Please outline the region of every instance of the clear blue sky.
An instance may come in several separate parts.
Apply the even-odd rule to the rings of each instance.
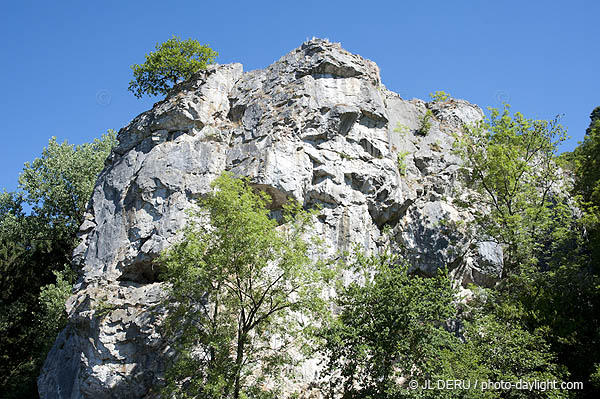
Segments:
[[[313,36],[326,38],[341,43],[344,48],[374,61],[379,65],[384,85],[405,97],[426,99],[430,92],[440,89],[481,106],[500,106],[503,99],[528,117],[547,118],[564,113],[563,122],[572,138],[562,149],[570,151],[583,136],[592,109],[600,104],[600,2],[590,1],[350,1],[159,1],[140,1],[4,2],[0,9],[2,95],[0,105],[2,145],[0,189],[14,190],[23,164],[39,155],[51,136],[77,144],[90,141],[110,128],[118,130],[138,114],[149,108],[156,99],[139,100],[126,90],[131,77],[130,64],[144,62],[144,54],[172,36],[192,37],[220,52],[218,63],[241,62],[247,71],[265,67]]]

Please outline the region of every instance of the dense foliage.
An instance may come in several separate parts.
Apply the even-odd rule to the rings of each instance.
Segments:
[[[544,340],[530,333],[513,321],[484,312],[480,304],[466,308],[455,301],[456,293],[446,272],[441,270],[437,276],[427,278],[409,274],[407,263],[392,255],[366,257],[358,251],[356,262],[349,267],[359,278],[345,287],[338,288],[338,297],[334,300],[341,313],[323,331],[323,351],[327,360],[323,374],[327,398],[481,398],[509,398],[532,397],[530,392],[491,390],[483,390],[475,386],[475,381],[561,380],[563,374]],[[438,389],[440,382],[459,380],[466,387],[450,390]],[[567,397],[565,392],[541,392],[534,397]]]
[[[218,54],[208,46],[202,45],[197,41],[192,39],[182,40],[175,36],[165,42],[156,44],[156,51],[146,55],[144,64],[135,64],[131,66],[134,76],[127,89],[140,99],[144,94],[155,96],[161,94],[165,96],[173,85],[189,78],[194,74],[212,64]]]
[[[597,274],[600,270],[600,107],[596,107],[590,115],[591,122],[587,130],[583,141],[570,156],[574,166],[576,176],[575,193],[580,196],[583,208],[586,210],[586,220],[591,244],[592,242],[593,259],[592,266]]]
[[[585,228],[584,256],[578,256],[579,267],[559,271],[556,275],[558,304],[562,323],[555,327],[558,331],[557,337],[563,354],[574,374],[584,379],[589,378],[588,385],[594,389],[589,397],[600,396],[600,107],[595,107],[590,116],[591,120],[583,141],[569,157],[574,165],[575,177],[575,185],[572,191],[583,213],[581,221]],[[555,302],[548,305],[555,307]],[[572,257],[571,252],[566,255]]]
[[[556,153],[559,145],[566,137],[565,131],[558,123],[558,119],[550,121],[528,119],[518,112],[511,116],[507,105],[502,112],[492,108],[490,118],[466,127],[466,131],[457,141],[457,151],[463,158],[472,180],[472,187],[482,194],[469,200],[485,205],[490,212],[484,211],[479,213],[479,227],[481,232],[503,245],[505,249],[504,270],[504,277],[538,261],[543,255],[539,252],[544,250],[543,239],[553,228],[552,224],[555,219],[555,214],[564,202],[561,184],[564,184],[563,174],[556,163]]]
[[[267,391],[263,391],[263,384],[273,384],[278,388],[284,367],[292,362],[288,350],[289,344],[299,345],[300,333],[308,326],[294,313],[301,310],[306,316],[325,308],[319,294],[327,269],[309,259],[307,243],[301,238],[309,226],[311,214],[304,211],[297,204],[285,206],[282,226],[278,227],[277,221],[269,217],[267,206],[270,200],[264,193],[253,191],[247,181],[234,178],[229,174],[224,174],[213,183],[214,191],[199,203],[199,211],[191,215],[195,221],[185,230],[184,239],[163,255],[164,276],[170,287],[168,305],[171,309],[166,322],[168,337],[175,337],[174,342],[178,354],[167,374],[166,393],[180,397],[222,398],[267,398]],[[277,397],[274,388],[268,393]]]
[[[574,189],[565,175],[562,157],[557,156],[557,147],[566,135],[557,120],[549,121],[530,120],[517,113],[511,116],[506,107],[503,112],[492,110],[490,118],[474,126],[469,126],[458,142],[458,151],[463,157],[471,179],[471,184],[481,195],[470,200],[484,203],[493,211],[479,216],[476,228],[486,240],[492,239],[501,244],[505,250],[503,278],[495,288],[489,291],[481,309],[484,314],[508,321],[549,344],[549,350],[568,373],[570,381],[582,381],[586,392],[577,392],[578,397],[596,397],[599,387],[594,381],[600,357],[600,283],[595,260],[589,255],[598,250],[596,242],[585,233],[595,229],[595,208],[584,202],[576,202],[578,191],[595,182],[582,165],[590,162],[594,155],[583,149],[593,147],[590,129],[586,138],[588,144],[579,148],[570,159],[577,165]],[[576,195],[568,197],[569,190]]]
[[[71,284],[74,278],[69,266],[71,254],[76,242],[76,232],[83,219],[83,215],[97,177],[111,149],[116,143],[116,133],[112,131],[91,143],[75,146],[66,142],[59,144],[55,138],[51,139],[39,158],[27,163],[19,179],[19,191],[0,194],[0,337],[0,398],[30,398],[37,397],[36,379],[45,356],[65,321],[64,303],[71,290]]]
[[[357,250],[357,260],[346,268],[353,272],[357,279],[346,286],[338,287],[338,296],[334,299],[341,312],[324,331],[323,351],[328,361],[323,374],[328,383],[327,391],[332,398],[341,395],[348,398],[386,398],[401,397],[402,385],[399,381],[405,379],[423,381],[441,370],[439,352],[450,344],[452,337],[445,329],[445,324],[455,313],[452,304],[454,293],[449,278],[443,273],[434,278],[425,278],[409,275],[407,266],[392,255],[386,254],[380,257],[367,257]]]

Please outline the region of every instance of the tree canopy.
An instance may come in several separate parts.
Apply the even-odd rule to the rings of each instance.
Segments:
[[[265,379],[277,387],[284,366],[293,362],[286,350],[293,343],[298,344],[299,334],[307,327],[294,313],[302,310],[305,316],[325,308],[320,295],[322,284],[329,272],[308,257],[308,246],[303,236],[310,224],[311,214],[302,210],[298,204],[288,204],[284,209],[283,225],[279,226],[276,220],[269,217],[267,206],[270,200],[266,194],[253,191],[246,181],[225,173],[212,184],[215,190],[199,203],[199,211],[192,214],[192,221],[185,230],[183,240],[170,248],[161,258],[164,269],[164,278],[170,285],[168,304],[170,311],[166,324],[168,336],[176,336],[177,357],[167,374],[167,393],[194,397],[219,398],[234,398],[277,397],[275,389],[264,390]]]
[[[136,97],[141,98],[144,94],[155,96],[160,94],[166,95],[173,85],[190,78],[194,74],[213,63],[218,53],[206,45],[202,45],[196,40],[190,39],[182,40],[178,37],[175,36],[163,43],[156,43],[156,51],[146,54],[144,64],[132,64],[133,78],[130,82],[128,90],[132,92]]]
[[[490,210],[478,214],[479,227],[486,239],[490,238],[505,246],[504,275],[537,260],[540,255],[539,250],[553,220],[555,211],[560,210],[555,205],[561,202],[564,179],[556,159],[559,144],[566,139],[566,132],[559,123],[558,118],[550,121],[528,119],[518,112],[511,116],[508,104],[502,111],[492,108],[490,117],[478,123],[466,126],[463,135],[457,135],[456,152],[463,157],[465,167],[471,178],[471,186],[482,195],[472,198],[473,203],[481,203]]]
[[[462,136],[457,136],[457,151],[463,158],[471,186],[480,194],[471,199],[472,203],[484,203],[491,211],[478,214],[476,227],[480,236],[498,241],[505,249],[503,278],[494,289],[488,291],[482,304],[481,317],[489,315],[521,328],[536,339],[545,341],[556,360],[570,375],[571,380],[584,382],[584,397],[594,397],[600,387],[593,382],[598,370],[600,331],[600,282],[593,253],[598,250],[593,234],[598,219],[593,202],[593,187],[595,183],[593,164],[598,155],[587,151],[594,147],[594,118],[586,136],[587,142],[566,158],[575,163],[574,186],[565,171],[564,156],[558,157],[558,145],[565,139],[565,132],[556,119],[549,121],[530,120],[519,113],[510,116],[507,106],[503,112],[492,109],[491,117],[473,126],[467,126]]]
[[[561,380],[564,375],[548,345],[540,336],[529,332],[517,322],[489,313],[478,302],[466,310],[456,300],[456,293],[447,272],[441,269],[435,277],[422,277],[409,272],[408,262],[388,253],[377,256],[368,256],[356,251],[356,261],[348,266],[358,278],[346,286],[338,287],[338,296],[334,299],[340,315],[323,328],[323,353],[327,361],[322,374],[325,381],[324,392],[327,398],[373,398],[384,399],[407,398],[513,398],[528,397],[517,390],[506,392],[496,390],[484,391],[475,386],[476,381]],[[456,381],[471,385],[456,390],[435,389],[437,381]],[[568,395],[561,391],[542,393],[535,397],[564,398]],[[426,389],[428,382],[434,389]],[[486,295],[477,295],[483,301]]]
[[[65,322],[65,301],[70,292],[74,276],[69,267],[71,255],[76,243],[76,233],[81,223],[98,174],[104,168],[104,163],[116,141],[116,132],[110,131],[93,142],[75,146],[66,142],[58,143],[55,137],[50,139],[47,147],[43,149],[41,157],[26,163],[19,179],[19,190],[15,192],[4,192],[0,194],[0,337],[0,396],[4,398],[37,397],[36,379],[47,352]]]
[[[442,348],[449,342],[451,336],[444,328],[444,323],[454,315],[452,303],[454,293],[449,278],[442,273],[433,278],[412,277],[408,272],[408,264],[392,254],[368,257],[359,250],[354,252],[358,259],[346,267],[355,273],[356,280],[345,286],[338,286],[338,295],[334,300],[341,313],[323,331],[324,342],[323,351],[328,362],[323,374],[328,382],[329,397],[372,398],[395,398],[406,390],[399,381],[412,379],[422,381],[441,366],[436,360]]]
[[[590,116],[590,124],[586,131],[584,139],[570,156],[574,166],[576,181],[574,193],[580,197],[581,201],[581,206],[586,210],[585,214],[589,236],[592,243],[593,260],[592,265],[596,273],[600,273],[600,107],[596,107],[592,112]]]

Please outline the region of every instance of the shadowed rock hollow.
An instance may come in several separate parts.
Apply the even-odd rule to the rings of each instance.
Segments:
[[[406,100],[382,86],[377,65],[324,40],[312,39],[265,69],[243,73],[242,64],[216,65],[174,88],[167,98],[137,117],[119,132],[119,146],[113,151],[97,181],[80,234],[81,242],[74,252],[74,263],[82,274],[67,305],[70,320],[50,352],[38,381],[41,398],[155,398],[155,385],[161,381],[168,349],[155,329],[160,321],[150,308],[161,301],[161,284],[153,259],[178,238],[177,231],[186,224],[186,209],[210,189],[210,182],[225,170],[250,178],[254,185],[272,195],[274,210],[291,197],[310,207],[318,204],[323,208],[314,229],[323,240],[330,254],[350,249],[357,243],[372,252],[390,244],[402,250],[415,269],[427,275],[447,265],[458,283],[492,284],[501,272],[502,252],[496,245],[470,237],[467,227],[473,215],[455,204],[467,193],[459,179],[460,160],[452,154],[453,134],[460,134],[463,125],[483,118],[480,108],[460,99],[430,104],[420,100]],[[426,135],[418,131],[427,109],[433,112],[432,126]],[[308,384],[316,373],[310,362],[299,371]],[[405,173],[399,172],[398,155],[404,156]],[[382,234],[385,227],[391,229],[391,236]]]

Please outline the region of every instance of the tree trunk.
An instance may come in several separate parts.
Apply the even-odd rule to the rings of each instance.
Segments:
[[[235,382],[233,399],[239,399],[240,392],[241,386],[241,370],[243,362],[243,358],[246,335],[244,332],[240,331],[238,333],[237,351],[236,356]]]

